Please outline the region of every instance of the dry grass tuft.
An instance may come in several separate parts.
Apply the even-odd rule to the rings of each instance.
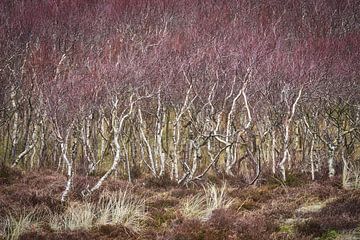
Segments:
[[[8,240],[15,240],[19,239],[20,236],[27,231],[36,226],[36,222],[37,222],[35,215],[35,210],[25,214],[23,214],[18,217],[14,217],[16,216],[10,214],[5,218],[4,223],[4,227],[3,231],[5,234],[5,239]]]
[[[104,192],[100,197],[97,203],[75,203],[71,204],[64,214],[54,215],[50,220],[50,225],[53,230],[68,230],[89,229],[95,225],[122,225],[128,228],[132,229],[132,231],[137,232],[141,231],[143,222],[147,217],[145,209],[145,200],[141,198],[137,198],[133,196],[127,191],[113,192],[115,193]]]
[[[205,198],[206,197],[201,194],[197,194],[197,195],[192,196],[185,199],[181,207],[181,212],[184,217],[192,219],[193,218],[202,218],[207,215],[207,210],[205,207],[206,205]]]
[[[52,216],[49,223],[52,229],[57,230],[69,230],[88,229],[92,227],[94,218],[95,217],[94,212],[94,206],[89,203],[72,203],[68,208],[63,214],[57,214]]]
[[[196,218],[205,221],[209,219],[213,211],[217,209],[226,209],[230,207],[233,203],[233,199],[227,196],[227,188],[225,184],[220,188],[213,184],[208,184],[204,189],[204,193],[195,195],[187,198],[185,200],[181,207],[181,213],[187,218]]]
[[[141,198],[137,198],[133,196],[127,191],[121,191],[113,193],[106,192],[102,194],[97,204],[97,219],[96,223],[100,225],[109,224],[115,225],[117,224],[121,224],[129,228],[136,232],[142,231],[143,223],[147,218],[145,203],[145,199]]]

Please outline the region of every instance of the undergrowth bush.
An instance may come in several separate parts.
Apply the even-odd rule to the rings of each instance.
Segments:
[[[15,168],[11,168],[3,164],[0,164],[0,185],[3,184],[10,184],[15,180],[21,178],[22,174],[21,171]]]

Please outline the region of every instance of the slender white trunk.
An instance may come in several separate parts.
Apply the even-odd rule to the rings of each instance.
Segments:
[[[283,151],[283,156],[281,161],[279,164],[279,166],[280,172],[284,181],[286,181],[286,172],[285,163],[288,158],[289,154],[288,146],[289,140],[289,123],[286,119],[285,128],[284,138]]]
[[[201,152],[200,148],[196,146],[196,147],[193,153],[193,165],[191,173],[191,178],[189,179],[193,178],[193,177],[196,172],[198,168],[199,161],[201,157]]]
[[[12,167],[15,167],[19,162],[22,159],[34,148],[37,142],[38,130],[38,126],[37,124],[34,128],[31,139],[31,141],[30,143],[28,142],[23,152],[20,153],[15,160],[12,165]]]
[[[62,163],[63,159],[61,153],[61,148],[60,150],[59,157],[58,155],[59,149],[57,148],[56,147],[55,152],[53,155],[53,160],[55,164],[56,160],[58,162],[57,167],[57,172],[61,172],[61,173],[63,172]]]
[[[193,98],[191,102],[190,100],[190,96],[192,89],[192,84],[190,84],[189,88],[188,88],[184,102],[179,112],[176,112],[176,114],[175,118],[173,122],[173,157],[172,168],[170,177],[174,180],[179,181],[179,172],[178,168],[179,156],[178,149],[180,148],[179,143],[180,145],[180,128],[181,126],[180,121],[183,115],[190,106],[190,105],[195,98]],[[185,78],[186,76],[184,72]]]
[[[173,144],[174,148],[173,151],[173,155],[172,174],[172,178],[177,181],[178,181],[179,177],[178,166],[178,158],[179,160],[178,152],[178,148],[180,141],[180,130],[179,123],[176,121],[173,125]]]
[[[14,86],[12,86],[11,91],[10,97],[11,99],[11,104],[14,112],[13,119],[12,132],[11,136],[12,140],[12,158],[14,158],[16,153],[16,150],[18,142],[18,134],[19,116],[17,107],[16,96],[16,90]]]
[[[88,155],[87,140],[88,142],[87,129],[87,123],[86,119],[84,119],[83,124],[81,131],[81,133],[83,144],[83,153],[85,158],[88,163],[88,167],[87,171],[89,171],[91,168],[91,161]]]
[[[245,77],[245,81],[242,87],[234,98],[229,112],[227,118],[226,132],[226,136],[225,140],[227,143],[235,141],[234,136],[234,130],[233,126],[235,110],[236,110],[237,102],[241,95],[242,97],[243,95],[244,104],[247,111],[248,122],[247,123],[244,128],[246,129],[249,128],[252,120],[245,91],[247,84],[247,79],[250,73],[249,71]],[[232,176],[233,175],[232,168],[235,164],[237,159],[236,158],[236,143],[228,147],[226,150],[226,154],[225,173]]]
[[[161,100],[160,90],[159,92],[158,95],[158,107],[157,112],[156,129],[156,133],[155,140],[156,148],[155,150],[160,161],[160,171],[159,176],[163,176],[165,173],[165,156],[162,145],[163,127],[163,122],[165,122],[165,114],[163,114],[163,110]]]
[[[30,169],[33,169],[34,167],[36,154],[38,151],[38,144],[35,143],[34,145],[30,159]]]
[[[106,146],[107,143],[103,135],[105,135],[106,128],[106,124],[105,117],[103,114],[101,117],[100,127],[101,135],[102,135],[101,137],[100,154],[99,158],[101,161],[104,157]]]
[[[331,178],[335,176],[334,159],[335,154],[336,146],[332,144],[329,144],[328,147],[328,170],[329,178]]]
[[[157,151],[159,155],[160,159],[160,171],[159,175],[162,176],[165,174],[165,155],[163,149],[162,144],[163,128],[161,128],[157,135],[156,139],[157,141]]]
[[[242,88],[238,93],[233,100],[230,111],[229,112],[227,117],[226,134],[225,141],[228,142],[232,142],[234,137],[234,131],[232,125],[234,120],[234,116],[236,105],[238,98],[241,96],[242,92]],[[225,170],[226,174],[230,175],[234,175],[233,174],[231,169],[233,164],[234,158],[234,145],[231,145],[230,147],[226,149],[226,157]]]
[[[134,95],[130,95],[130,106],[128,112],[122,115],[120,119],[119,120],[118,111],[118,104],[119,100],[116,96],[113,101],[112,122],[112,126],[114,134],[113,139],[113,144],[115,148],[115,154],[112,166],[110,168],[98,181],[88,192],[87,194],[90,194],[100,188],[105,180],[116,170],[120,161],[120,155],[121,151],[119,139],[120,133],[122,129],[125,120],[132,114],[135,102],[134,97]]]
[[[112,166],[111,167],[98,181],[90,190],[90,194],[100,188],[103,183],[116,169],[120,161],[120,157],[121,149],[119,141],[120,129],[120,125],[118,120],[117,119],[113,121],[113,129],[114,133],[113,144],[115,148],[115,154]]]
[[[139,146],[140,144],[140,157],[141,155],[140,159],[142,159],[141,163],[144,163],[150,170],[151,168],[151,167],[145,160],[145,152],[144,147],[142,142],[140,140]]]
[[[95,155],[91,146],[90,141],[91,118],[90,117],[86,116],[83,122],[83,125],[81,133],[82,133],[83,149],[85,158],[88,163],[88,168],[87,170],[89,174],[93,173],[96,169],[96,164]]]
[[[130,160],[129,155],[127,150],[126,152],[126,145],[124,141],[122,141],[123,149],[125,160],[124,164],[127,165],[123,168],[126,168],[127,173],[128,177],[128,181],[131,183],[132,182],[131,171]]]
[[[67,152],[68,146],[69,137],[71,129],[71,126],[67,131],[65,139],[62,141],[61,141],[60,145],[62,158],[67,168],[67,181],[65,186],[65,190],[62,193],[61,197],[61,201],[64,202],[66,201],[71,190],[73,181],[73,164],[72,160],[68,158]]]
[[[39,154],[38,163],[38,167],[40,167],[40,162],[43,156],[45,149],[45,134],[46,136],[45,131],[46,131],[45,127],[44,122],[42,119],[40,122],[41,129],[40,127],[41,134],[40,132],[40,141]]]
[[[154,160],[152,147],[151,146],[145,133],[146,125],[145,121],[143,119],[141,111],[139,107],[138,112],[140,124],[140,131],[141,137],[143,140],[147,149],[148,155],[150,161],[151,171],[154,177],[157,177],[157,167]]]
[[[272,163],[272,171],[274,175],[276,172],[276,154],[275,150],[276,142],[275,133],[273,130],[272,135],[271,151]]]
[[[313,155],[314,141],[314,137],[312,137],[310,148],[310,157],[311,171],[311,175],[313,182],[315,179],[315,169]]]
[[[349,189],[351,187],[349,183],[350,178],[349,173],[349,165],[345,155],[345,149],[343,148],[341,153],[342,157],[343,164],[342,175],[342,185],[344,189]]]
[[[279,167],[281,175],[282,175],[283,181],[286,181],[286,171],[285,164],[287,160],[288,162],[290,158],[289,149],[289,137],[290,125],[294,116],[296,109],[297,104],[300,98],[302,93],[302,89],[300,89],[298,93],[298,95],[291,107],[289,106],[288,105],[288,110],[286,118],[284,122],[285,131],[284,136],[283,152],[283,156],[281,162],[279,163]]]

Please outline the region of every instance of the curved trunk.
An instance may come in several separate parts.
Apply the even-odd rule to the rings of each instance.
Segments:
[[[113,102],[112,121],[112,126],[114,134],[113,135],[113,142],[115,149],[115,154],[114,159],[112,165],[109,170],[105,173],[91,189],[86,193],[83,195],[87,195],[97,190],[101,187],[103,183],[117,168],[120,161],[120,152],[121,154],[120,142],[119,137],[125,120],[132,114],[135,101],[134,99],[133,101],[134,95],[133,93],[130,97],[130,106],[128,112],[126,113],[123,112],[122,116],[119,119],[117,106],[118,108],[118,100],[116,96]]]

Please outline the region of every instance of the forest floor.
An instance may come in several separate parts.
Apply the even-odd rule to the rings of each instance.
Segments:
[[[341,239],[360,239],[360,190],[341,190],[339,180],[311,182],[299,176],[291,176],[290,180],[284,185],[280,181],[268,179],[256,187],[243,185],[233,179],[227,180],[226,198],[232,202],[225,208],[214,209],[207,218],[188,217],[182,210],[186,204],[195,203],[198,198],[190,196],[197,196],[204,191],[205,182],[180,187],[169,181],[157,179],[142,179],[129,186],[126,181],[116,180],[108,180],[103,187],[103,191],[112,192],[127,189],[133,194],[144,199],[146,218],[141,218],[141,228],[136,230],[132,229],[131,224],[94,224],[90,223],[82,227],[55,229],[51,226],[52,217],[64,214],[73,204],[94,203],[99,201],[99,192],[84,200],[80,191],[95,182],[96,178],[90,177],[75,177],[74,182],[74,187],[68,203],[64,205],[59,201],[61,193],[64,187],[65,177],[59,173],[49,170],[38,172],[24,173],[4,167],[0,172],[0,239],[20,239],[59,240],[100,239],[104,240],[117,239],[142,239],[197,240],[204,239],[208,240],[223,239],[266,240],[271,239],[316,239],[320,240]],[[83,223],[87,219],[79,219]],[[80,216],[76,211],[75,215]]]

